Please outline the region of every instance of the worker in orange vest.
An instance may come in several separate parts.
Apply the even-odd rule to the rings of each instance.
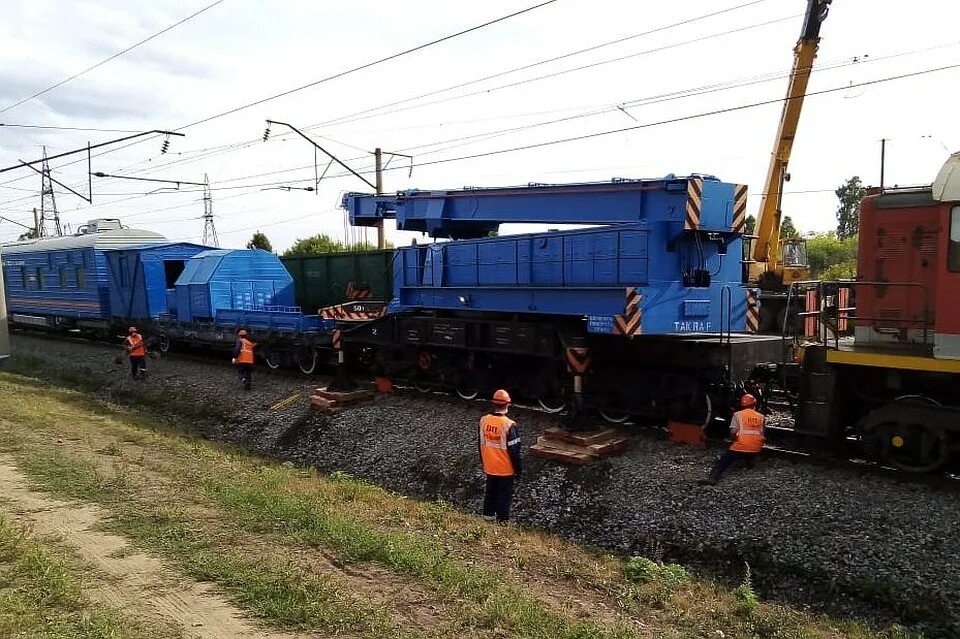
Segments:
[[[763,414],[755,410],[756,400],[754,396],[748,393],[742,396],[740,401],[741,409],[733,414],[730,423],[730,430],[734,440],[729,449],[717,459],[716,463],[709,477],[699,482],[710,486],[717,484],[722,474],[737,460],[744,460],[751,468],[756,457],[763,449],[765,438],[764,432],[765,418]]]
[[[136,327],[132,326],[128,328],[128,335],[124,340],[123,346],[129,357],[131,369],[131,375],[134,380],[145,379],[146,375],[146,363],[147,349],[143,337],[139,333]]]
[[[241,385],[244,390],[250,390],[252,386],[252,376],[254,365],[254,351],[256,344],[247,338],[247,333],[245,329],[240,329],[237,334],[232,362],[237,368],[238,376],[241,382]]]
[[[500,389],[495,392],[492,399],[493,411],[483,416],[479,423],[479,450],[486,481],[483,515],[485,520],[506,523],[509,519],[515,479],[519,479],[522,471],[521,442],[516,423],[506,416],[512,399],[507,391]]]

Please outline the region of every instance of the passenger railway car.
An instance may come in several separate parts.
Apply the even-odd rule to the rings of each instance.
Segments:
[[[12,325],[70,329],[78,328],[103,333],[109,332],[112,316],[110,302],[110,276],[107,253],[113,249],[164,243],[164,236],[150,231],[123,228],[117,219],[95,219],[80,227],[77,233],[71,236],[22,241],[5,245],[2,252],[8,319]]]

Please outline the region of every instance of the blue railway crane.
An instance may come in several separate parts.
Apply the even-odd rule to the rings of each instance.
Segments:
[[[357,340],[420,352],[402,356],[418,363],[412,377],[452,385],[465,396],[485,384],[479,378],[499,377],[522,360],[505,365],[504,354],[551,358],[555,342],[573,382],[570,388],[558,392],[556,380],[535,379],[534,397],[565,395],[577,404],[592,393],[597,405],[617,406],[617,415],[637,414],[669,404],[700,403],[699,415],[712,414],[709,403],[637,390],[654,386],[636,371],[676,372],[688,381],[675,385],[702,397],[705,388],[717,380],[739,378],[757,347],[770,350],[773,344],[744,334],[756,330],[759,302],[757,291],[743,286],[743,242],[747,188],[697,174],[683,177],[566,184],[533,184],[521,187],[448,190],[409,190],[390,195],[347,193],[342,202],[355,226],[376,226],[385,219],[394,219],[398,229],[425,233],[434,238],[450,240],[398,248],[394,258],[393,296],[384,319],[353,334]],[[506,223],[580,226],[521,235],[491,236]],[[597,388],[583,387],[589,379]],[[730,371],[742,359],[736,374]]]

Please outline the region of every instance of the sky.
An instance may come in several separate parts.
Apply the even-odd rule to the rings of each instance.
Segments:
[[[153,129],[182,131],[162,154],[162,136],[94,151],[92,172],[208,184],[221,246],[241,247],[260,229],[280,251],[302,237],[324,232],[340,240],[375,239],[373,229],[347,229],[339,202],[345,192],[371,189],[334,164],[314,192],[276,187],[311,187],[328,162],[309,143],[277,125],[263,143],[266,118],[290,122],[371,181],[374,147],[414,157],[388,156],[385,191],[588,181],[702,173],[750,186],[750,213],[756,213],[781,109],[779,102],[705,117],[700,114],[783,98],[806,0],[561,0],[444,42],[327,81],[317,81],[537,4],[536,0],[475,2],[344,0],[225,0],[146,43],[34,99],[8,107],[131,46],[210,5],[214,0],[4,0],[5,19],[0,23],[0,168],[51,155]],[[913,0],[907,10],[896,0],[836,0],[821,31],[820,50],[810,84],[807,98],[792,156],[783,209],[801,231],[827,231],[835,227],[836,187],[854,174],[870,185],[879,184],[881,139],[887,139],[886,185],[930,183],[949,152],[960,150],[960,125],[956,103],[960,67],[860,87],[865,82],[960,64],[960,2]],[[200,241],[203,229],[202,187],[148,182],[94,177],[92,204],[56,186],[61,221],[72,229],[95,217],[115,217],[132,227],[156,230],[172,240]],[[23,167],[0,173],[0,216],[29,226],[40,201],[40,176]],[[85,154],[51,161],[53,178],[87,195]],[[210,120],[213,116],[316,81],[316,85]],[[15,239],[24,228],[0,219],[0,241]],[[543,143],[630,127],[634,129],[564,143]],[[388,239],[409,244],[409,235],[388,228]],[[87,131],[23,128],[14,125],[100,129]],[[492,153],[542,143],[533,149]]]

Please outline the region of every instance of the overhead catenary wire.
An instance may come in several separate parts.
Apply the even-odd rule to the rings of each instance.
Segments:
[[[536,148],[647,128],[718,115],[783,102],[786,98],[778,98],[744,104],[642,124],[605,131],[541,142],[533,144],[450,158],[414,163],[414,166],[425,166],[460,161]],[[854,88],[909,78],[929,73],[959,68],[960,64],[956,64],[886,77],[809,93],[808,96],[822,95]],[[215,190],[231,190],[260,188],[264,186],[273,186],[284,183],[310,182],[312,178],[305,178],[300,180],[286,180],[282,182],[274,182],[215,187]],[[327,179],[346,177],[346,173],[329,175]],[[373,169],[361,169],[361,173],[371,174]],[[405,169],[408,167],[393,167],[385,170]],[[186,189],[179,192],[187,193],[193,190]]]
[[[346,119],[391,107],[465,87],[489,80],[501,77],[604,48],[678,27],[687,25],[762,3],[769,0],[754,0],[749,2],[658,27],[600,43],[573,51],[477,78],[415,96],[369,108],[349,115],[339,117],[307,127],[311,128],[330,125]]]
[[[345,70],[324,77],[306,84],[271,95],[183,125],[172,130],[179,131],[212,121],[279,98],[340,78],[433,46],[531,12],[554,3],[559,0],[545,0],[539,3],[446,35]],[[57,87],[73,78],[68,79],[35,95],[25,99],[0,111],[1,113]],[[107,153],[117,152],[141,142],[137,141],[133,143],[120,146],[93,156],[99,157]],[[94,66],[106,63],[110,58]],[[75,164],[74,161],[65,165]],[[218,0],[217,5],[224,0]]]
[[[177,130],[189,128],[283,97],[296,93],[301,91],[378,65],[425,49],[447,41],[482,29],[518,16],[523,15],[554,3],[559,0],[545,0],[542,2],[498,17],[462,30],[437,38],[351,68],[346,70],[335,73],[313,81],[224,111],[181,126]]]
[[[217,0],[186,17],[118,52],[46,88],[20,100],[1,109],[0,114],[4,113],[60,87],[83,75],[100,67],[144,44],[189,21],[223,2],[225,0]]]

